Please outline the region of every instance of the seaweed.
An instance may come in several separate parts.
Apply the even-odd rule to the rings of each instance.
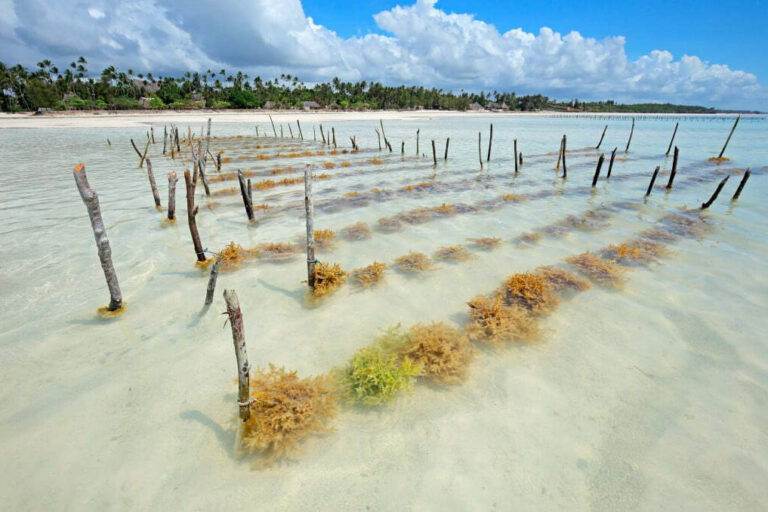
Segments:
[[[283,261],[291,258],[297,254],[300,250],[300,247],[296,245],[284,243],[261,243],[254,250],[258,252],[259,257],[262,259],[274,261]]]
[[[441,322],[436,322],[429,324],[417,324],[411,327],[407,334],[407,344],[402,352],[403,357],[410,360],[421,369],[421,375],[440,383],[458,383],[465,379],[469,365],[473,358],[474,354],[466,334]]]
[[[411,251],[407,254],[398,258],[395,260],[398,270],[405,273],[414,273],[433,269],[434,266],[431,260],[423,253]]]
[[[335,167],[337,165],[333,162],[325,162],[322,164],[324,169],[331,169]]]
[[[349,240],[361,240],[366,239],[371,237],[372,232],[370,227],[366,223],[362,222],[358,222],[345,227],[340,231],[343,237]]]
[[[383,232],[393,232],[398,231],[402,229],[402,223],[399,219],[392,217],[386,217],[380,218],[377,222],[377,229]]]
[[[533,244],[539,242],[543,236],[539,233],[533,232],[528,232],[520,235],[516,240],[518,243]]]
[[[433,209],[421,207],[423,208],[416,208],[396,215],[396,218],[404,222],[411,224],[419,224],[427,222],[432,219],[434,213]]]
[[[438,260],[449,261],[465,261],[471,258],[472,254],[465,248],[461,246],[446,246],[438,249],[435,253],[434,258]]]
[[[375,165],[380,165],[384,163],[381,159],[375,157],[369,160],[368,159],[368,163]]]
[[[705,234],[710,228],[701,217],[697,216],[682,214],[670,214],[662,219],[663,225],[670,231],[682,237],[699,237]]]
[[[317,248],[324,249],[329,249],[334,247],[336,243],[336,234],[333,230],[327,229],[320,230],[314,230],[314,241]]]
[[[331,264],[322,262],[317,262],[313,268],[314,286],[312,287],[311,294],[314,297],[322,297],[336,290],[346,282],[348,276],[348,272],[344,271],[338,263]]]
[[[340,163],[340,167],[345,168],[347,168],[351,166],[351,163],[347,161]]]
[[[470,319],[470,323],[465,326],[465,330],[470,339],[475,342],[497,346],[506,341],[519,341],[532,340],[538,337],[540,333],[535,320],[527,310],[517,306],[506,306],[500,296],[489,297],[480,295],[468,302]]]
[[[485,250],[489,250],[494,249],[498,247],[502,240],[501,238],[484,237],[482,238],[468,238],[467,240],[471,242],[477,248]]]
[[[348,198],[355,198],[359,196],[359,192],[355,191],[351,191],[344,194],[344,196]]]
[[[637,239],[618,245],[612,244],[602,252],[602,257],[623,265],[639,264],[646,265],[652,263],[657,262],[659,258],[665,255],[667,251],[665,246],[658,242],[646,239]]]
[[[567,291],[575,291],[579,292],[588,290],[591,286],[589,281],[571,272],[561,268],[553,266],[542,266],[535,269],[535,274],[545,280],[555,292],[560,293]]]
[[[572,265],[589,278],[604,286],[617,288],[623,284],[623,269],[615,263],[610,261],[605,260],[587,251],[587,252],[567,258],[565,261]]]
[[[455,213],[453,206],[449,204],[443,203],[439,206],[434,208],[434,212],[440,214],[445,215],[449,215],[453,213]]]
[[[708,159],[708,161],[713,163],[717,163],[719,164],[723,162],[730,161],[730,159],[726,157],[712,157]]]
[[[219,252],[221,259],[221,265],[220,267],[221,271],[229,271],[237,269],[240,265],[245,257],[254,253],[254,250],[247,250],[232,242]]]
[[[501,199],[508,202],[520,202],[528,200],[529,198],[528,196],[517,194],[505,194],[501,196]]]
[[[370,265],[356,269],[351,272],[351,279],[358,285],[364,288],[369,288],[375,285],[383,278],[386,267],[387,267],[385,263],[375,262]]]
[[[300,379],[295,371],[288,371],[270,364],[269,369],[252,371],[250,375],[250,391],[252,399],[249,418],[243,425],[241,446],[250,453],[259,456],[258,465],[263,467],[274,464],[278,459],[292,454],[298,451],[300,442],[309,436],[330,431],[329,420],[334,417],[338,409],[335,384],[332,377],[327,375]]]
[[[535,314],[543,314],[551,311],[558,305],[558,299],[547,281],[543,277],[530,273],[517,273],[508,277],[497,291],[497,293],[508,306],[517,306],[525,309]]]
[[[375,406],[391,401],[401,391],[411,389],[416,376],[420,373],[420,367],[407,358],[402,358],[397,354],[397,350],[404,342],[404,336],[398,332],[396,327],[384,333],[371,346],[365,347],[357,351],[344,369],[339,372],[339,379],[346,398],[350,401]]]
[[[680,236],[670,231],[663,229],[649,229],[640,232],[639,236],[653,241],[666,242],[672,242],[678,240]]]

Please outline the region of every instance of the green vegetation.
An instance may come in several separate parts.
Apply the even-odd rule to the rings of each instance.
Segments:
[[[120,71],[114,66],[107,67],[97,76],[89,72],[86,59],[82,56],[62,70],[47,59],[37,63],[37,69],[29,70],[18,64],[10,67],[0,61],[0,109],[7,112],[32,111],[42,108],[62,110],[117,109],[272,108],[323,108],[331,110],[420,109],[462,110],[479,109],[522,111],[550,110],[554,111],[652,113],[713,113],[718,111],[712,108],[666,104],[646,104],[620,105],[610,100],[601,102],[557,101],[542,95],[517,96],[514,92],[472,93],[464,91],[456,93],[440,89],[411,86],[385,86],[377,82],[344,82],[336,77],[329,82],[308,86],[295,76],[283,74],[277,79],[265,81],[241,72],[231,74],[224,69],[189,72],[177,77],[138,73],[131,69]]]

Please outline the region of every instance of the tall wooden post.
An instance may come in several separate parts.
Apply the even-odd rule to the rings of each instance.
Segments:
[[[723,147],[719,155],[718,154],[718,159],[722,159],[725,151],[740,119],[740,114],[736,119],[731,129]]]
[[[679,124],[679,122],[676,122],[675,128],[674,128],[672,136],[669,143],[668,148],[664,156],[668,156],[673,144],[674,140]]]
[[[303,137],[303,135],[299,120],[297,118],[297,125],[299,132],[301,142],[302,141],[304,140]]]
[[[632,120],[632,124],[631,129],[628,140],[625,150],[625,153],[628,153],[630,146],[631,140],[633,135],[635,124],[635,119],[633,116]]]
[[[249,187],[247,187],[244,176],[241,170],[238,168],[237,175],[241,191],[242,198],[244,203],[245,209],[248,219],[252,221],[254,217]]]
[[[612,158],[610,158],[608,171],[605,179],[609,179],[611,175],[614,162],[617,150],[616,146],[612,152],[611,157]]]
[[[315,255],[314,230],[314,213],[312,191],[312,178],[311,167],[308,163],[305,168],[305,201],[306,223],[306,244],[307,262],[308,284],[311,289],[314,289],[315,282],[314,275],[314,270],[316,262]]]
[[[701,205],[701,209],[708,209],[711,205],[716,200],[724,186],[729,179],[730,175],[728,175],[719,183],[716,189],[710,199]]]
[[[609,125],[605,125],[604,129],[601,136],[598,144],[595,149],[599,149],[602,143],[607,130],[607,126]]]
[[[564,135],[561,139],[559,147],[558,155],[558,159],[555,168],[555,170],[559,170],[561,164],[563,152],[563,141],[565,136]]]
[[[679,154],[679,150],[677,146],[675,146],[673,160],[672,168],[670,174],[670,175],[666,189],[671,189],[676,175]]]
[[[420,129],[417,129],[416,134],[416,156],[418,157],[420,156],[419,147],[419,139]]]
[[[648,197],[651,193],[660,169],[660,166],[657,166],[655,169],[648,187],[645,197]]]
[[[224,290],[223,294],[227,310],[226,312],[228,316],[231,328],[238,369],[238,400],[239,418],[244,422],[250,418],[249,375],[250,368],[247,354],[242,313],[237,295],[234,290]]]
[[[274,122],[271,116],[272,115],[268,115],[271,124],[273,129],[275,139],[276,137],[277,139],[277,133]]]
[[[599,157],[596,167],[596,168],[592,183],[592,188],[595,188],[597,184],[602,166],[605,158],[603,153]]]
[[[746,170],[742,179],[739,184],[737,189],[732,198],[732,202],[738,200],[745,185],[749,178],[751,174],[751,173],[750,169],[746,169]]]
[[[483,168],[482,151],[481,136],[481,132],[478,132],[478,154],[481,171]]]
[[[493,137],[493,125],[491,122],[490,127],[490,129],[489,142],[487,155],[486,162],[489,162],[491,157],[491,153]]]
[[[444,160],[447,161],[449,148],[450,138],[449,136],[446,140],[445,149]]]
[[[200,239],[196,223],[196,216],[198,212],[198,208],[194,203],[194,191],[195,187],[192,180],[189,170],[185,170],[184,173],[186,189],[186,198],[188,222],[190,232],[194,248],[198,262],[205,262],[206,258]]]
[[[209,279],[206,292],[206,296],[204,304],[206,307],[211,305],[213,300],[219,270],[222,260],[222,255],[219,253],[216,257],[210,271]]]
[[[433,157],[433,166],[437,166],[436,152],[436,148],[434,139],[431,140],[431,141]]]
[[[163,153],[161,154],[165,155],[166,153],[167,141],[168,135],[167,130],[167,126],[164,125],[164,135],[163,142],[164,140],[163,147]]]
[[[175,220],[175,198],[176,184],[178,180],[175,170],[168,173],[168,189],[169,193],[168,202],[168,211],[167,216],[168,220],[173,221]]]
[[[96,243],[101,266],[105,276],[110,295],[110,302],[106,309],[111,312],[120,310],[123,306],[121,292],[117,276],[111,258],[111,249],[100,210],[98,195],[90,187],[88,182],[84,164],[81,163],[74,167],[73,175],[81,197],[87,209]]]
[[[563,179],[566,179],[567,177],[566,154],[567,152],[567,139],[566,135],[563,136],[562,147],[562,155]]]
[[[148,157],[146,160],[147,166],[147,172],[156,208],[159,209],[161,208],[161,203],[154,176],[151,161]]]
[[[513,143],[514,149],[514,156],[515,164],[514,162],[515,169],[515,173],[516,175],[519,171],[518,150],[518,144],[517,139],[514,139]]]

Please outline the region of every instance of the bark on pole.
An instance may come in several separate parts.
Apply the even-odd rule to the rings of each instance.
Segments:
[[[450,139],[449,136],[446,140],[445,149],[444,159],[446,162],[448,157],[448,153],[449,147]]]
[[[123,307],[122,296],[117,276],[111,258],[111,248],[101,214],[98,196],[90,187],[88,182],[84,164],[80,163],[74,168],[73,173],[76,184],[89,216],[97,247],[99,259],[105,276],[110,295],[110,302],[107,311],[117,311]]]
[[[561,138],[561,140],[558,153],[558,159],[555,168],[555,170],[559,170],[561,164],[563,152],[563,138]]]
[[[189,228],[194,248],[198,262],[205,262],[206,259],[200,239],[196,223],[196,217],[198,210],[194,203],[194,187],[189,170],[185,170],[184,174],[186,189],[186,197],[188,220]]]
[[[514,149],[514,157],[515,163],[514,161],[515,169],[515,173],[516,175],[519,171],[518,150],[517,138],[516,140],[515,138],[513,143]]]
[[[237,294],[234,290],[224,290],[223,295],[225,301],[233,338],[235,352],[238,369],[238,398],[239,418],[244,422],[250,418],[249,375],[250,368],[247,355],[242,314]]]
[[[168,173],[169,196],[168,199],[168,211],[167,218],[172,221],[175,220],[175,198],[176,184],[178,180],[175,170]]]
[[[382,150],[380,133],[379,133],[378,129],[374,129],[377,136],[378,148],[380,152]]]
[[[131,144],[137,155],[140,159],[142,158],[142,154],[138,148],[137,147],[133,139],[131,138],[130,140]]]
[[[272,126],[275,138],[277,138],[277,132],[272,118],[271,115],[268,115],[269,118]]]
[[[152,143],[153,144],[155,144],[155,140],[153,127],[151,127],[150,130],[151,137]]]
[[[657,166],[655,169],[648,187],[647,191],[645,195],[646,199],[651,193],[656,179],[660,169],[660,166]]]
[[[668,148],[664,156],[668,156],[671,150],[674,140],[679,124],[679,122],[676,122],[675,128],[674,128],[672,136],[668,146]]]
[[[610,158],[608,171],[605,179],[609,179],[611,175],[614,162],[617,150],[616,146],[612,152],[611,157],[612,158]]]
[[[416,134],[416,156],[418,157],[420,156],[419,147],[419,139],[420,129],[417,129]]]
[[[670,175],[666,189],[671,189],[676,175],[679,154],[679,150],[677,146],[675,146],[673,160],[672,168],[670,174]]]
[[[750,168],[749,170],[748,168],[745,172],[743,177],[739,184],[737,189],[732,198],[732,202],[738,200],[745,185],[749,178],[751,174]]]
[[[724,178],[718,185],[712,196],[711,196],[709,200],[701,205],[701,209],[708,209],[715,200],[716,200],[724,186],[728,180],[730,175]]]
[[[315,282],[314,277],[314,269],[316,262],[315,256],[314,235],[314,212],[312,192],[312,180],[311,167],[308,163],[305,168],[305,200],[306,222],[306,242],[307,262],[308,284],[311,289],[314,289]]]
[[[478,154],[481,171],[483,168],[482,151],[481,136],[481,132],[478,132]]]
[[[335,149],[337,147],[336,140],[335,129],[336,128],[332,127],[332,131],[333,145]]]
[[[291,125],[290,124],[289,122],[288,126],[291,139],[295,138],[294,137],[294,136]]]
[[[602,143],[607,130],[607,126],[609,125],[605,125],[604,129],[601,136],[598,144],[595,149],[599,149]]]
[[[208,283],[207,288],[205,301],[204,305],[209,307],[212,303],[213,299],[219,270],[222,260],[221,254],[218,254],[216,257],[211,269]]]
[[[718,156],[719,159],[722,158],[725,151],[740,119],[740,114],[736,119],[731,129],[723,147],[719,155]]]
[[[566,135],[563,136],[562,149],[562,155],[563,179],[566,179],[567,177],[566,154],[567,152],[567,139]]]
[[[592,183],[592,188],[595,188],[597,184],[602,166],[605,158],[604,154],[601,154],[599,158],[597,163],[595,172]]]
[[[625,149],[625,153],[628,153],[630,146],[631,141],[635,125],[635,119],[633,116],[632,121],[631,130],[629,136],[627,144]]]
[[[160,209],[161,205],[160,197],[157,188],[152,168],[151,160],[148,158],[146,159],[147,167],[147,171],[148,177],[152,192],[156,208]]]
[[[436,148],[434,139],[432,140],[431,141],[433,157],[433,166],[437,166],[436,152]]]
[[[297,118],[297,125],[299,132],[301,142],[302,141],[304,140],[303,137],[303,135],[299,120]]]
[[[491,122],[490,126],[490,130],[489,141],[487,156],[486,161],[490,163],[492,145],[493,137],[493,125]]]
[[[241,170],[238,168],[237,175],[240,187],[242,198],[244,203],[245,209],[248,219],[252,221],[254,218],[253,210],[247,185],[246,184],[244,176]]]
[[[161,154],[165,155],[166,154],[167,144],[168,133],[167,132],[167,126],[164,126],[164,135],[163,142],[164,140],[163,149],[163,153]]]

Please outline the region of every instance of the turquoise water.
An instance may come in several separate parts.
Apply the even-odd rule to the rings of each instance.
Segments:
[[[177,188],[178,223],[166,226],[153,204],[145,169],[139,169],[128,139],[146,140],[145,128],[0,129],[3,171],[0,175],[0,348],[4,385],[0,391],[0,458],[5,468],[0,493],[9,510],[192,509],[340,510],[534,509],[607,510],[760,510],[768,506],[767,480],[768,320],[768,209],[765,205],[768,123],[764,118],[742,118],[720,169],[754,169],[738,203],[729,202],[741,175],[733,175],[706,218],[713,229],[703,237],[678,241],[661,263],[628,271],[626,287],[617,291],[596,287],[566,302],[541,322],[546,335],[537,343],[478,353],[466,383],[446,388],[421,385],[380,410],[342,409],[331,434],[307,439],[292,460],[258,471],[234,453],[235,361],[220,291],[235,288],[243,309],[251,365],[281,365],[309,377],[338,367],[388,325],[435,321],[459,325],[466,321],[466,300],[496,288],[505,276],[629,239],[683,205],[694,209],[709,197],[721,175],[706,159],[719,152],[733,119],[682,117],[675,142],[681,152],[676,188],[663,191],[672,157],[664,157],[675,120],[638,118],[629,154],[624,155],[630,119],[460,115],[384,122],[395,153],[378,152],[374,121],[333,121],[339,145],[349,148],[349,136],[357,136],[361,154],[237,161],[236,141],[213,141],[234,160],[223,165],[224,173],[240,168],[264,174],[277,167],[296,169],[272,178],[297,177],[307,161],[332,177],[316,182],[316,227],[337,230],[361,220],[375,228],[377,221],[415,208],[460,205],[477,209],[412,225],[356,242],[341,239],[334,250],[318,250],[318,258],[351,269],[379,261],[389,263],[411,250],[432,254],[441,246],[466,244],[469,237],[502,237],[500,247],[414,278],[390,271],[380,286],[366,292],[347,285],[315,307],[306,305],[302,255],[281,264],[247,260],[239,271],[221,274],[213,308],[200,317],[207,277],[196,268],[186,220],[183,177]],[[204,247],[216,252],[231,241],[248,248],[263,242],[300,242],[304,231],[302,183],[253,191],[253,203],[271,206],[248,225],[239,194],[205,198],[198,186],[199,227]],[[109,302],[86,213],[70,173],[76,163],[84,161],[91,185],[98,192],[127,309],[120,318],[104,322],[95,311]],[[520,247],[514,239],[590,209],[606,208],[622,201],[638,206],[616,210],[604,226]],[[605,124],[609,125],[601,150],[620,149],[611,179],[588,191],[598,154],[590,150],[568,153],[568,180],[555,175],[556,150],[564,132],[571,150],[595,145]],[[164,206],[167,200],[167,171],[183,172],[184,164],[163,157],[158,143],[149,150]],[[254,124],[213,122],[213,136],[246,135],[256,144]],[[492,159],[479,169],[477,135],[480,131],[485,161],[490,121],[494,126]],[[505,194],[528,195],[528,201],[480,207]],[[524,155],[524,165],[514,178],[513,138]],[[655,166],[663,167],[653,194],[642,201]],[[403,185],[434,182],[425,192],[404,192]],[[438,166],[432,168],[431,139],[436,139]],[[446,136],[451,140],[448,161],[441,160]],[[228,181],[210,184],[213,191],[237,185]],[[415,133],[419,128],[421,157],[415,154]],[[302,122],[305,137],[311,138],[312,122]],[[289,143],[262,137],[262,144]],[[262,135],[269,121],[257,119]]]

